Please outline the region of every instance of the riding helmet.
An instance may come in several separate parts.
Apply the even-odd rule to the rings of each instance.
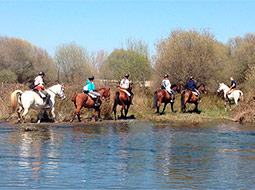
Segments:
[[[38,75],[42,75],[45,76],[45,73],[42,71],[40,71]]]
[[[89,76],[88,79],[90,80],[94,80],[94,76]]]
[[[128,78],[129,76],[129,74],[125,74],[125,77]]]
[[[165,73],[164,78],[169,77],[169,76],[170,75],[166,74]]]

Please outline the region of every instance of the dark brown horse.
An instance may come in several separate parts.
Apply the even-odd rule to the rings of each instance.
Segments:
[[[72,101],[73,101],[76,108],[75,112],[74,113],[70,122],[74,122],[73,121],[76,115],[77,115],[79,122],[81,121],[80,115],[80,111],[82,107],[88,108],[92,108],[95,109],[94,118],[96,122],[97,116],[100,118],[100,106],[95,106],[95,102],[94,101],[88,94],[81,93],[77,93],[73,96]],[[101,88],[95,91],[101,95],[100,98],[100,102],[102,98],[103,98],[107,101],[111,100],[110,99],[110,88]]]
[[[198,109],[199,97],[196,95],[190,90],[183,90],[181,93],[181,111],[184,112],[186,111],[186,104],[189,103],[194,103],[195,105],[195,109],[192,111],[199,112]],[[198,87],[198,91],[201,93],[206,93],[205,86],[204,84],[200,84]]]
[[[117,105],[121,105],[122,106],[121,109],[121,118],[126,118],[129,108],[131,104],[131,100],[129,96],[124,91],[120,90],[119,90],[115,92],[114,99],[113,111],[114,113],[114,119],[116,120]],[[133,83],[130,83],[129,85],[129,89],[133,90],[132,89],[132,87]],[[125,117],[123,114],[123,110],[125,110]]]
[[[154,92],[154,101],[153,108],[157,108],[157,112],[155,113],[159,113],[160,107],[163,102],[164,104],[164,106],[162,112],[159,114],[163,114],[167,105],[170,102],[171,103],[171,108],[172,112],[174,112],[174,108],[173,107],[174,103],[175,95],[173,95],[173,102],[171,102],[169,101],[171,100],[171,96],[166,90],[160,89]],[[173,84],[171,87],[172,90],[176,93],[180,93],[180,89],[181,89],[179,84]]]

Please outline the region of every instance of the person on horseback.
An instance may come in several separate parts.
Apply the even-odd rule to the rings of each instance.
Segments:
[[[196,83],[193,79],[193,76],[191,76],[185,86],[186,89],[189,90],[196,92],[196,93],[198,96],[198,102],[200,99],[200,91],[199,93],[198,88]]]
[[[167,74],[165,74],[161,84],[161,88],[165,90],[170,94],[171,98],[170,102],[173,102],[173,96],[175,93],[171,88],[171,84],[169,79],[169,75]]]
[[[130,101],[132,105],[132,100],[134,95],[129,87],[130,81],[128,80],[129,76],[129,74],[125,74],[123,79],[121,80],[120,85],[120,89],[126,92],[127,94],[130,98]]]
[[[93,100],[93,96],[96,96],[95,105],[96,106],[100,106],[100,94],[95,91],[95,86],[93,80],[94,80],[94,76],[90,76],[89,78],[88,76],[88,80],[87,82],[84,86],[83,88],[83,92],[91,96]]]
[[[46,104],[44,108],[50,108],[49,102],[50,98],[50,96],[45,89],[44,85],[45,85],[44,79],[45,73],[42,71],[41,70],[38,74],[38,75],[34,80],[34,90],[36,90],[43,94],[46,97],[42,97]]]
[[[230,95],[235,89],[236,91],[236,82],[233,77],[230,77],[231,83],[230,88],[227,92],[226,95]],[[226,97],[225,96],[225,98],[226,98]]]

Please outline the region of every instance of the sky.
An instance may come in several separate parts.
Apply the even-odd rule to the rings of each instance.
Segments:
[[[23,39],[40,48],[45,49],[53,57],[57,47],[62,44],[75,43],[85,48],[90,52],[102,50],[106,51],[110,53],[116,48],[121,48],[128,38],[132,38],[140,40],[149,45],[150,54],[155,54],[155,46],[160,40],[169,36],[172,30],[179,29],[195,29],[200,30],[207,29],[214,34],[216,39],[221,42],[227,43],[228,39],[239,36],[243,36],[247,33],[255,33],[255,1],[226,1],[207,1],[203,0],[197,1],[188,0],[184,1],[157,0],[111,0],[88,0],[80,1],[62,0],[54,1],[48,0],[44,1],[32,0],[28,1],[16,0],[0,0],[0,36],[14,37]]]

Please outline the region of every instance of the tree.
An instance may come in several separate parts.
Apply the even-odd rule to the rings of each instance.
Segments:
[[[217,88],[219,82],[225,81],[226,75],[226,68],[228,64],[230,64],[228,57],[229,49],[225,46],[214,39],[214,35],[206,30],[201,31],[193,30],[186,31],[182,30],[175,30],[165,39],[163,39],[156,45],[157,51],[156,55],[154,57],[156,63],[154,67],[156,74],[156,80],[160,81],[159,76],[161,79],[164,74],[169,73],[170,79],[173,83],[180,83],[184,85],[189,77],[192,76],[200,83],[205,83],[205,85],[213,90]]]
[[[112,79],[119,80],[123,77],[125,73],[129,73],[131,77],[130,78],[135,82],[142,82],[150,79],[151,73],[151,65],[149,59],[145,56],[134,51],[121,49],[116,49],[110,54],[101,68],[104,72],[106,80],[107,79]]]
[[[55,53],[55,59],[59,72],[60,75],[63,75],[63,80],[67,82],[79,82],[83,81],[88,78],[87,77],[93,73],[93,68],[91,64],[89,62],[89,57],[86,49],[73,43],[69,44],[63,44],[57,47],[57,49]]]
[[[0,37],[0,64],[1,62],[0,68],[5,69],[14,73],[17,77],[17,81],[21,83],[26,82],[30,80],[41,70],[46,72],[51,70],[51,76],[54,75],[55,68],[52,59],[48,56],[47,52],[41,49],[34,46],[27,41],[16,38]],[[49,77],[52,81],[54,77]],[[46,77],[48,78],[48,74]]]

